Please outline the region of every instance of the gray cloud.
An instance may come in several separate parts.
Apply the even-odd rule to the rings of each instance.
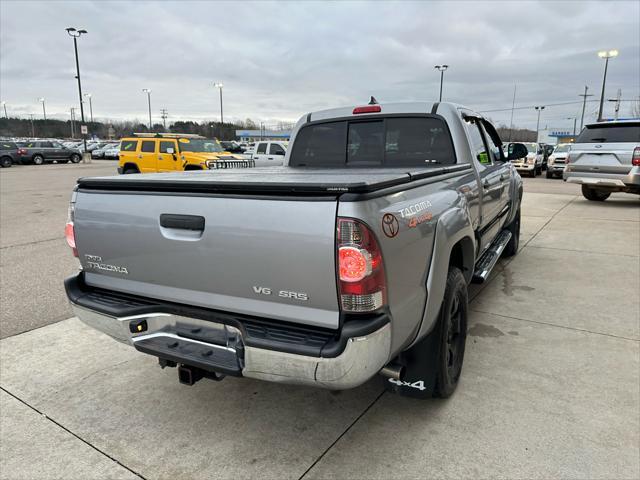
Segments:
[[[0,2],[0,95],[14,114],[41,113],[37,98],[45,95],[49,114],[64,117],[77,100],[72,42],[63,29],[69,26],[84,27],[90,32],[79,41],[84,90],[93,94],[95,116],[102,118],[146,118],[146,98],[140,89],[151,88],[153,114],[159,119],[159,108],[168,108],[171,119],[215,119],[219,114],[218,96],[211,82],[224,81],[225,118],[242,119],[249,117],[262,121],[294,120],[307,111],[364,102],[372,93],[381,101],[435,100],[440,80],[432,65],[446,62],[452,67],[445,73],[444,98],[482,111],[509,107],[517,83],[517,106],[577,101],[585,83],[595,95],[600,94],[603,63],[595,54],[599,49],[618,48],[621,55],[610,62],[606,97],[613,97],[619,87],[627,99],[640,96],[640,4],[636,2],[341,2],[331,3],[203,2],[48,2]],[[580,113],[580,104],[546,108],[541,123],[559,127],[571,124],[566,118]],[[534,110],[516,110],[515,124],[535,128]],[[497,123],[508,123],[510,112],[487,113]],[[598,104],[590,103],[586,109],[591,121]],[[630,103],[624,103],[621,112],[627,115]]]

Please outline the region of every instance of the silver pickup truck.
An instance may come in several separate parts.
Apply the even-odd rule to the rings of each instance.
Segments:
[[[337,389],[356,387],[381,372],[389,389],[405,395],[447,397],[453,393],[461,373],[467,328],[468,283],[485,281],[500,256],[518,252],[522,180],[505,155],[494,127],[477,113],[457,105],[445,103],[374,104],[304,114],[295,127],[283,167],[228,171],[175,173],[80,179],[72,197],[65,237],[81,264],[81,273],[65,281],[66,293],[79,319],[91,326],[158,359],[162,367],[178,367],[180,382],[190,385],[202,378],[219,379],[227,375]],[[523,144],[511,144],[509,157],[516,159],[528,155]]]

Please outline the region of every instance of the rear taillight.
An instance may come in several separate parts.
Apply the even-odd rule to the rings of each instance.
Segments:
[[[27,150],[23,148],[18,148],[17,153],[20,155],[25,155],[27,154]]]
[[[633,152],[632,159],[632,165],[635,166],[640,166],[640,147],[636,147]]]
[[[568,164],[570,163],[570,155],[568,152],[565,159],[565,163]]]
[[[370,312],[378,309],[386,304],[386,282],[382,254],[373,232],[364,224],[358,220],[347,218],[338,218],[337,233],[337,249],[339,296],[342,310],[348,312]]]
[[[65,226],[65,238],[75,257],[78,257],[78,252],[76,247],[74,225],[74,219],[75,203],[72,201],[69,205],[67,222]]]

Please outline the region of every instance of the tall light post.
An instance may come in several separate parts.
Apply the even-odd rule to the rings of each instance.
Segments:
[[[42,97],[38,99],[42,104],[43,112],[43,118],[45,122],[46,120],[46,114],[45,103],[45,99],[46,98]]]
[[[433,67],[440,71],[440,88],[439,101],[442,101],[443,81],[443,79],[444,71],[448,69],[449,66],[445,64],[441,65],[437,65]]]
[[[565,119],[572,120],[573,120],[573,135],[575,138],[576,134],[576,131],[577,117],[568,117]]]
[[[81,35],[89,33],[83,29],[77,30],[72,27],[67,27],[66,30],[69,36],[73,37],[76,67],[77,72],[76,76],[78,83],[79,96],[81,115],[81,123],[82,121],[81,129],[83,141],[84,150],[83,151],[83,156],[87,153],[86,136],[86,127],[84,124],[83,95],[82,96],[81,79],[80,74],[78,52],[77,44],[77,40]]]
[[[34,120],[34,114],[29,114],[31,125],[31,137],[34,138],[35,138]]]
[[[223,116],[223,101],[222,92],[223,86],[224,86],[222,82],[216,82],[213,84],[214,88],[219,88],[220,106],[220,124],[221,122],[220,129],[220,136],[222,139],[222,124],[224,123]]]
[[[75,115],[75,108],[71,107],[70,110],[70,119],[71,133],[71,137],[72,139],[75,138],[75,131],[74,127]]]
[[[8,119],[6,104],[6,102],[4,101],[2,101],[3,110],[4,110],[5,119]]]
[[[609,59],[618,56],[619,53],[618,50],[613,49],[608,51],[602,51],[598,52],[598,56],[605,59],[605,65],[603,79],[599,109],[598,118],[598,122],[602,121],[603,109],[606,79],[608,64]]]
[[[90,111],[90,122],[93,123],[92,103],[92,95],[91,93],[87,93],[83,95],[89,99]]]
[[[579,95],[579,96],[583,97],[583,102],[581,118],[580,131],[582,131],[583,127],[586,102],[587,97],[592,96],[594,95],[590,94],[587,94],[588,90],[588,86],[585,85],[584,89],[584,93]]]
[[[543,109],[544,111],[545,107],[546,106],[536,106],[534,107],[537,112],[537,117],[536,136],[536,143],[538,143],[539,137],[539,129],[540,115]]]
[[[152,129],[152,125],[151,106],[151,102],[150,98],[152,90],[150,89],[145,88],[141,91],[147,94],[148,102],[149,125],[149,130],[151,133]]]

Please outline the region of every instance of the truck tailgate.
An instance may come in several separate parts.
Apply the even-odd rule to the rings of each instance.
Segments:
[[[329,328],[337,328],[339,324],[335,262],[335,229],[337,201],[332,195],[304,202],[280,197],[243,198],[239,195],[192,195],[181,193],[81,190],[77,194],[75,208],[75,235],[80,260],[89,285],[163,300]]]

